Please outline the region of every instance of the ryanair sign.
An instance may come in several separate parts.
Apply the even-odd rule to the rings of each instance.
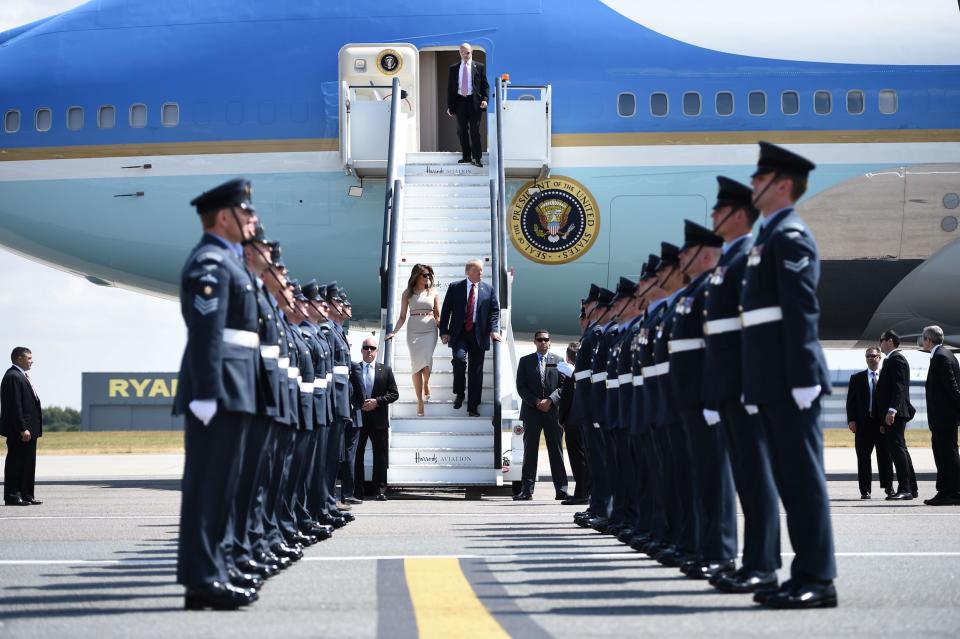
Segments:
[[[108,383],[108,398],[153,398],[157,397],[170,398],[175,397],[178,380],[174,378],[171,380],[147,377],[139,378],[129,377],[127,378],[109,378]]]
[[[86,401],[107,405],[132,404],[172,404],[177,390],[177,373],[169,372],[145,373],[109,372],[107,373],[83,373],[83,394]]]

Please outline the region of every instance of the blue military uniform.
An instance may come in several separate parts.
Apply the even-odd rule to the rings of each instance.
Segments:
[[[768,214],[747,259],[741,296],[743,390],[745,403],[758,406],[770,447],[774,477],[787,514],[787,524],[795,554],[791,567],[791,581],[775,596],[759,600],[772,607],[836,606],[836,594],[831,584],[836,575],[833,537],[822,455],[823,442],[819,419],[821,409],[818,397],[807,408],[800,408],[793,393],[819,387],[821,394],[831,391],[818,333],[819,307],[816,291],[820,273],[819,253],[811,232],[791,207]],[[762,143],[757,175],[772,174],[804,177],[815,167],[809,161],[775,145]]]
[[[600,510],[598,514],[601,519],[598,523],[605,527],[611,512],[615,478],[614,469],[615,460],[612,450],[612,439],[606,426],[606,405],[605,401],[606,385],[606,354],[616,334],[615,323],[611,321],[595,326],[593,338],[591,342],[592,351],[590,355],[589,398],[590,413],[594,427],[592,434],[596,445],[598,466],[592,470],[593,486],[592,490],[599,502]],[[604,314],[608,312],[614,293],[606,289],[601,289],[598,299],[598,305]]]

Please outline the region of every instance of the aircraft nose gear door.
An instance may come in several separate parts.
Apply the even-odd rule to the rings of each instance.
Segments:
[[[386,172],[392,84],[394,78],[399,78],[401,88],[406,94],[401,103],[401,124],[406,127],[406,152],[417,151],[419,147],[419,57],[417,49],[412,44],[394,43],[377,44],[347,44],[339,51],[340,111],[340,149],[342,164],[346,172],[364,176],[382,176]]]

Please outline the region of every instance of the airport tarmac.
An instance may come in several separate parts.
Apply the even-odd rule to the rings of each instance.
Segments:
[[[119,476],[137,456],[114,456],[115,462],[100,461],[100,476],[41,478],[37,493],[44,505],[0,510],[0,637],[321,637],[513,637],[686,636],[955,636],[960,623],[957,588],[960,570],[960,508],[932,508],[917,502],[860,501],[855,480],[829,482],[839,570],[838,609],[788,612],[760,610],[747,596],[725,595],[661,566],[608,537],[572,525],[573,508],[554,502],[551,484],[540,483],[533,502],[514,502],[504,495],[468,501],[462,493],[403,493],[386,502],[368,501],[354,509],[358,520],[305,553],[305,559],[265,585],[255,606],[238,612],[183,612],[182,591],[174,582],[180,483],[173,477]],[[921,471],[921,498],[934,494],[932,476]],[[784,563],[790,565],[790,545],[783,530]]]

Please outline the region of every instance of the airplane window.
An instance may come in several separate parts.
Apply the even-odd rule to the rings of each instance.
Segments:
[[[730,92],[717,92],[715,100],[715,108],[717,115],[724,116],[732,115],[734,108],[734,95]]]
[[[793,91],[784,91],[781,95],[781,109],[783,114],[788,115],[796,115],[799,111],[799,96],[797,92]]]
[[[751,115],[764,115],[766,112],[766,94],[762,91],[753,91],[748,94],[748,110]]]
[[[851,114],[862,114],[864,111],[864,94],[862,90],[851,90],[847,92],[846,101],[847,112]]]
[[[832,110],[832,97],[829,91],[821,90],[815,92],[814,99],[814,108],[816,114],[823,115],[830,114]]]
[[[72,131],[82,130],[84,123],[84,113],[82,107],[70,107],[67,111],[67,128]]]
[[[881,90],[879,93],[879,102],[878,104],[880,113],[889,115],[897,112],[898,108],[898,97],[896,91],[887,89],[889,90]]]
[[[636,109],[636,99],[633,93],[626,92],[618,94],[617,99],[617,106],[618,114],[622,117],[631,117],[635,115]]]
[[[162,107],[161,122],[164,127],[176,127],[179,123],[179,106],[175,103],[165,103]]]
[[[653,116],[662,117],[667,115],[669,107],[667,94],[659,92],[651,94],[650,99],[650,111]]]
[[[699,93],[693,92],[688,92],[683,94],[683,111],[685,116],[699,116],[701,111],[701,97]]]
[[[10,110],[5,113],[4,120],[4,129],[6,133],[16,133],[20,127],[20,112],[17,110]]]
[[[115,127],[116,121],[116,112],[115,107],[109,105],[99,107],[98,114],[98,127],[102,129],[111,129]]]
[[[35,127],[37,131],[44,132],[49,131],[52,126],[52,111],[48,108],[40,108],[35,111]]]
[[[130,107],[130,126],[134,128],[144,128],[147,124],[147,107],[143,104],[135,104]]]

